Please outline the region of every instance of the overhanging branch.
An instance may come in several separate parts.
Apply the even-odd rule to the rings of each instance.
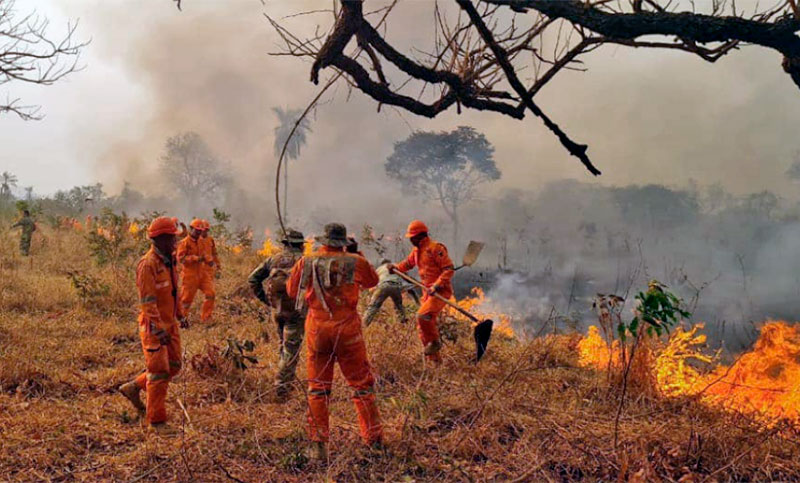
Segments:
[[[593,175],[602,174],[593,164],[586,153],[587,145],[577,143],[571,140],[538,106],[533,100],[531,95],[519,79],[513,66],[509,60],[506,52],[497,42],[481,16],[470,0],[455,0],[467,14],[483,39],[491,49],[497,61],[503,70],[509,83],[520,98],[525,106],[544,122],[545,126],[553,132],[570,154],[578,158]]]

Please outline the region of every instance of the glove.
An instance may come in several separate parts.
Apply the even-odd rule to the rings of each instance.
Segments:
[[[180,327],[184,329],[188,329],[190,328],[190,324],[188,318],[186,317],[180,317],[179,320]]]
[[[438,285],[434,284],[434,285],[428,288],[427,291],[428,295],[434,295],[438,291],[440,287]]]
[[[390,274],[394,274],[397,268],[395,264],[391,264],[390,262],[387,267],[388,271]]]
[[[167,345],[171,342],[171,337],[169,333],[162,329],[158,329],[152,334],[158,338],[159,342],[162,346]]]

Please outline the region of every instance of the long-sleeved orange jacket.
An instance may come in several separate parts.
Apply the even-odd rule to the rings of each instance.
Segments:
[[[170,260],[157,252],[152,246],[139,262],[136,274],[136,283],[139,294],[140,308],[139,323],[144,326],[145,330],[151,333],[157,329],[161,329],[175,322],[180,317],[181,311],[177,299],[177,289],[178,285],[177,274]]]
[[[414,248],[407,258],[396,266],[396,270],[404,273],[418,266],[420,276],[422,283],[428,287],[438,286],[441,293],[452,293],[452,287],[451,281],[454,275],[454,265],[448,254],[447,248],[442,244],[428,237],[422,240],[419,246]]]

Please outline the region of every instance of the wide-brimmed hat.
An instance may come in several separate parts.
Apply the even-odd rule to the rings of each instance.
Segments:
[[[287,243],[304,243],[305,239],[303,233],[298,230],[287,228],[281,237],[281,241]]]
[[[349,245],[349,242],[347,238],[347,231],[345,225],[338,223],[329,223],[324,226],[324,235],[314,237],[316,241],[326,246],[333,247],[345,247]]]

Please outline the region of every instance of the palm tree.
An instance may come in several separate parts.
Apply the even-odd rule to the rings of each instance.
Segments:
[[[0,199],[6,200],[11,198],[11,188],[17,187],[17,182],[18,180],[16,176],[6,171],[4,171],[0,176]]]
[[[283,217],[287,218],[288,192],[288,159],[294,160],[298,158],[302,147],[307,143],[307,139],[306,135],[311,132],[310,123],[307,118],[303,118],[297,126],[286,148],[285,160],[283,168],[284,174],[283,211]],[[277,107],[272,109],[278,118],[279,124],[274,129],[275,138],[274,141],[274,150],[275,156],[279,158],[283,150],[284,145],[289,137],[303,112],[301,109],[284,109]]]

